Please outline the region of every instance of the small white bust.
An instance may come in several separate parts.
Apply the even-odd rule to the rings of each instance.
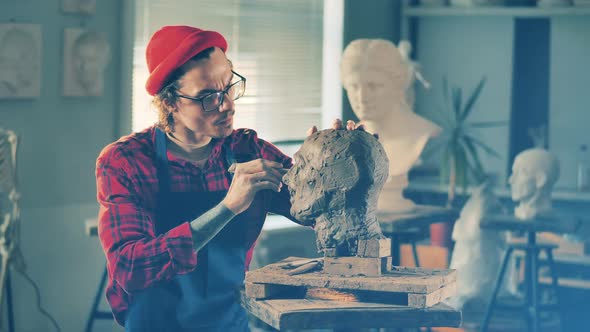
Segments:
[[[382,191],[378,205],[378,210],[388,212],[398,212],[413,209],[414,203],[402,197],[402,191],[407,185],[407,172],[418,159],[429,138],[438,135],[441,129],[435,124],[417,115],[413,112],[406,99],[406,89],[410,80],[410,72],[400,52],[391,41],[380,39],[358,39],[351,42],[345,49],[342,57],[341,68],[341,79],[353,111],[369,131],[379,134],[381,142],[390,160],[389,169],[389,177]]]
[[[551,153],[546,150],[538,148],[526,150],[517,155],[512,166],[512,173],[509,179],[509,183],[511,187],[511,192],[512,200],[518,204],[514,213],[517,218],[525,220],[531,219],[537,216],[550,213],[552,208],[551,203],[551,193],[554,185],[557,181],[559,177],[559,163],[556,157]]]

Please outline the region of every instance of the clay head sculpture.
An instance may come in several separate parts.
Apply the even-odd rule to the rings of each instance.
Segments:
[[[376,215],[377,199],[388,174],[388,159],[383,148],[374,136],[364,131],[358,130],[351,131],[330,129],[317,132],[308,137],[300,149],[294,156],[294,166],[283,178],[291,194],[291,214],[304,224],[313,225],[317,236],[318,250],[334,249],[338,256],[352,256],[356,254],[358,239],[379,239],[383,237]]]
[[[538,148],[526,150],[517,155],[512,166],[512,173],[509,179],[511,190],[512,200],[519,203],[515,210],[515,217],[522,219],[529,219],[541,214],[548,213],[551,209],[551,193],[554,185],[557,181],[559,177],[559,163],[556,157],[551,153],[546,150]]]

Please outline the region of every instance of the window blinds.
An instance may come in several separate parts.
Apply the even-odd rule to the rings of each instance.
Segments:
[[[145,59],[145,48],[150,36],[163,25],[189,25],[220,32],[228,39],[228,58],[233,62],[235,70],[247,78],[246,95],[236,102],[235,128],[245,127],[257,130],[260,136],[270,141],[298,139],[304,138],[306,130],[313,125],[321,126],[322,88],[322,65],[324,0],[294,0],[286,1],[264,0],[136,0],[135,38],[134,43],[132,117],[134,131],[140,130],[154,123],[157,115],[150,105],[151,97],[145,92],[144,85],[148,75]]]

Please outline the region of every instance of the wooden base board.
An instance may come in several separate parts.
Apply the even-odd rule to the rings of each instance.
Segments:
[[[456,293],[456,281],[433,292],[426,294],[420,294],[400,292],[384,292],[360,290],[343,290],[338,300],[344,302],[366,302],[387,304],[412,307],[415,308],[428,308],[452,296]],[[325,288],[308,288],[300,286],[291,286],[270,284],[246,283],[245,292],[246,296],[257,300],[264,299],[322,299],[337,300],[334,293]]]
[[[303,299],[288,299],[256,300],[247,296],[242,295],[242,304],[248,311],[277,330],[295,329],[328,328],[334,329],[343,328],[355,329],[362,328],[377,328],[430,327],[434,326],[451,327],[458,327],[461,323],[461,313],[441,303],[429,308],[423,309],[392,305],[358,302],[349,302]]]
[[[375,276],[381,276],[391,270],[392,266],[392,257],[324,257],[323,272],[330,275],[353,276],[359,275],[372,277]]]
[[[358,240],[357,255],[361,257],[386,257],[391,256],[391,239],[385,238],[383,239],[376,239],[362,240]]]
[[[323,271],[318,271],[295,275],[288,275],[289,270],[283,268],[286,263],[303,259],[295,257],[291,257],[282,261],[254,271],[248,272],[246,276],[246,295],[254,299],[288,298],[295,299],[305,298],[306,290],[312,288],[328,288],[348,292],[360,297],[363,302],[381,302],[420,308],[432,306],[455,294],[456,290],[456,270],[442,270],[402,267],[393,267],[383,275],[371,277],[363,276],[347,276],[328,274]],[[384,301],[387,297],[391,301]]]

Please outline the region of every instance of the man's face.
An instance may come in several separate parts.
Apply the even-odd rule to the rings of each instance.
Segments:
[[[320,214],[324,212],[325,200],[322,179],[319,172],[322,170],[320,148],[315,144],[306,143],[294,156],[294,165],[283,178],[284,183],[288,186],[291,196],[291,213],[295,218],[304,223],[314,221]]]
[[[175,131],[182,130],[188,130],[201,135],[216,138],[220,138],[225,137],[231,134],[233,130],[233,117],[235,113],[235,105],[232,99],[225,94],[223,104],[216,110],[206,112],[203,110],[200,102],[182,98],[179,99],[176,105],[176,110],[173,112]],[[181,77],[180,82],[179,94],[194,97],[201,97],[224,89],[236,80],[231,71],[230,65],[225,55],[221,49],[215,48],[208,59],[203,59],[196,62],[192,61],[186,64],[190,69]]]
[[[522,159],[516,158],[513,165],[512,169],[512,173],[509,179],[509,183],[511,187],[511,192],[512,200],[516,202],[526,200],[534,195],[538,191],[536,180],[536,172],[530,169]]]

